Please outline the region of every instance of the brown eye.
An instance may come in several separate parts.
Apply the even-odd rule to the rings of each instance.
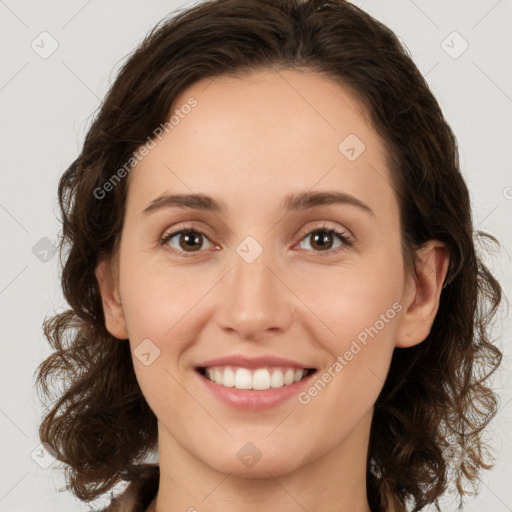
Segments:
[[[314,252],[328,252],[335,251],[340,248],[342,249],[346,246],[350,246],[351,242],[345,234],[333,228],[318,228],[307,233],[303,240],[310,239],[310,245]],[[341,242],[337,246],[333,247],[335,238],[338,238]]]
[[[167,244],[173,251],[180,252],[186,252],[190,253],[197,252],[202,252],[199,250],[203,245],[203,238],[208,239],[204,234],[198,231],[187,229],[183,229],[178,231],[166,234],[162,240],[162,244]],[[175,238],[177,243],[168,243]]]
[[[320,247],[320,250],[331,249],[333,244],[332,237],[333,232],[322,231],[318,231],[311,235],[311,243],[312,247],[316,248]]]
[[[184,257],[192,256],[196,253],[206,252],[201,250],[204,246],[204,240],[211,244],[211,242],[205,234],[191,227],[187,227],[182,229],[165,234],[160,241],[161,245],[166,245],[170,251]],[[336,229],[327,226],[314,229],[305,235],[301,241],[311,238],[311,249],[306,249],[318,253],[324,253],[328,255],[334,252],[340,251],[345,249],[353,243],[350,236]],[[339,240],[338,245],[335,245],[335,238]]]

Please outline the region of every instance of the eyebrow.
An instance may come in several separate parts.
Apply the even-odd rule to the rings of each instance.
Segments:
[[[337,204],[342,204],[356,207],[365,212],[375,216],[375,214],[369,206],[357,198],[347,193],[336,191],[321,191],[313,192],[309,191],[286,195],[283,201],[282,206],[287,212],[305,210],[326,205]],[[209,196],[202,194],[172,194],[164,193],[153,200],[141,213],[145,216],[157,211],[168,208],[174,207],[207,211],[219,214],[223,214],[227,213],[227,208],[225,204]]]

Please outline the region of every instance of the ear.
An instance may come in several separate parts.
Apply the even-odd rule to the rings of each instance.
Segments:
[[[397,331],[395,346],[404,348],[416,345],[424,341],[429,334],[439,307],[439,300],[448,268],[449,256],[447,248],[441,241],[431,240],[417,252],[418,260],[416,273],[407,276],[405,289],[402,298],[403,311]]]
[[[95,273],[98,283],[102,300],[106,326],[107,330],[116,338],[125,340],[129,338],[124,317],[117,281],[117,277],[113,271],[111,261],[107,259],[100,262],[97,266]]]

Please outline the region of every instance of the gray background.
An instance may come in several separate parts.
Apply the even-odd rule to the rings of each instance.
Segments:
[[[192,5],[188,1],[67,0],[58,1],[0,0],[0,45],[1,49],[0,101],[2,138],[0,200],[1,251],[0,280],[1,347],[0,428],[0,508],[1,512],[64,511],[97,509],[107,502],[106,498],[86,506],[67,492],[59,492],[66,482],[56,463],[46,469],[34,460],[52,461],[39,458],[37,429],[42,410],[32,385],[37,365],[51,352],[40,328],[44,317],[65,308],[59,285],[59,261],[50,251],[60,229],[56,196],[58,178],[77,155],[92,116],[126,57],[157,22],[177,7]],[[511,296],[512,191],[512,0],[428,0],[365,0],[356,3],[394,30],[407,47],[428,81],[458,139],[462,168],[472,195],[476,227],[493,233],[502,243],[502,250],[486,260]],[[497,459],[495,470],[484,473],[480,494],[463,508],[467,512],[512,511],[512,413],[510,320],[507,316],[496,331],[505,354],[503,366],[494,383],[502,397],[500,411],[489,432]],[[456,510],[446,499],[442,510]],[[48,56],[52,44],[59,47]]]

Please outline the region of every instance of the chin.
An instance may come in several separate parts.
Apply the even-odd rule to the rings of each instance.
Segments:
[[[206,460],[202,456],[204,463],[216,471],[226,474],[230,473],[233,477],[247,479],[267,479],[271,476],[285,475],[295,471],[305,464],[307,455],[303,451],[304,443],[298,443],[295,438],[292,446],[283,446],[283,444],[266,439],[262,436],[260,440],[255,437],[248,436],[243,439],[254,439],[254,443],[247,440],[240,442],[231,440],[228,446],[221,450],[220,458],[216,453]]]
[[[282,457],[276,458],[270,458],[262,456],[253,466],[246,465],[237,458],[235,462],[231,459],[220,464],[218,462],[211,468],[217,471],[227,474],[229,473],[231,477],[250,480],[253,479],[267,479],[271,477],[275,477],[285,475],[291,473],[301,467],[297,464],[294,464]]]

